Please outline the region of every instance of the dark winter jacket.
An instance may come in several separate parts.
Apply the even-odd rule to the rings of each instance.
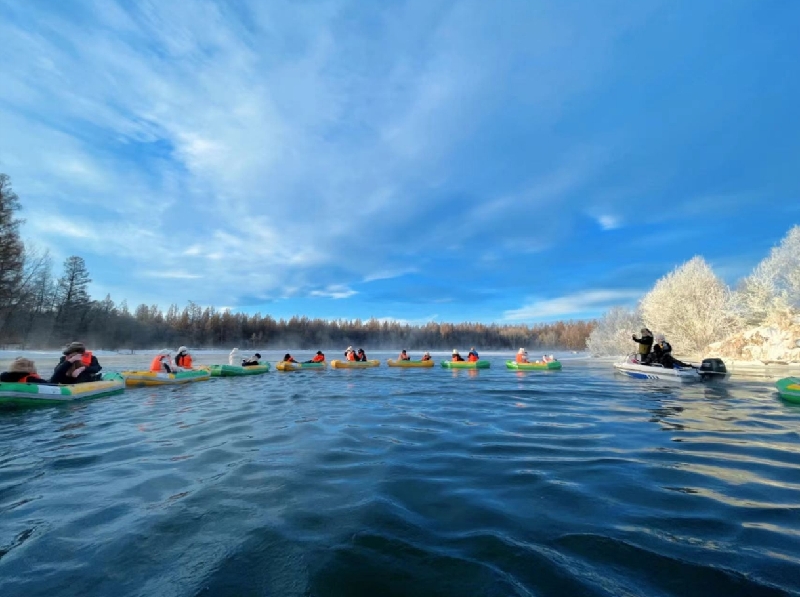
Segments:
[[[638,338],[634,335],[632,339],[639,344],[639,354],[644,356],[650,354],[654,339],[652,335],[645,335],[641,337],[643,338]]]

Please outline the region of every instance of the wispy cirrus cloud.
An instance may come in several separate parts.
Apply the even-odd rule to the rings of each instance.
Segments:
[[[336,299],[344,299],[349,298],[357,294],[354,290],[343,285],[331,285],[326,288],[309,292],[309,296],[314,297]]]
[[[536,321],[555,317],[568,318],[572,316],[585,316],[599,313],[614,305],[630,303],[641,297],[644,293],[639,290],[612,290],[600,289],[580,292],[555,298],[535,300],[517,309],[504,311],[503,321],[513,322]]]

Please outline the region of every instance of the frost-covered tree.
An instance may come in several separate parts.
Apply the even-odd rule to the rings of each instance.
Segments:
[[[636,311],[616,305],[606,312],[590,335],[587,341],[587,349],[595,356],[615,356],[627,354],[635,349],[631,337],[633,333],[638,333],[642,322],[641,315]]]
[[[800,309],[800,226],[795,226],[785,236],[779,246],[773,248],[769,256],[757,265],[751,275],[744,279],[735,295],[736,305],[745,320],[750,324],[757,325],[763,322],[778,311],[784,311],[788,308]]]
[[[734,314],[731,293],[726,284],[717,277],[702,257],[696,256],[656,282],[654,287],[642,300],[640,307],[645,324],[655,333],[664,333],[675,350],[680,353],[694,353],[703,351],[710,343],[723,339],[737,328],[737,320]]]

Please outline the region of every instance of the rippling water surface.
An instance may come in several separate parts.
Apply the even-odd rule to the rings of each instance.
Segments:
[[[785,595],[800,592],[800,408],[781,403],[768,380],[733,379],[717,385],[676,386],[614,377],[608,364],[566,361],[563,372],[518,373],[506,370],[499,355],[485,371],[372,369],[271,373],[260,377],[215,380],[182,387],[131,390],[120,396],[61,407],[0,413],[0,594],[4,596],[127,595],[501,596],[510,595]]]

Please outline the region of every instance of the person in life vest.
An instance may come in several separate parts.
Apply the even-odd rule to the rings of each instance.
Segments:
[[[356,361],[360,361],[365,362],[368,360],[363,348],[359,348],[357,353],[356,354]]]
[[[70,342],[62,352],[62,356],[59,360],[56,370],[63,365],[68,356],[77,353],[81,355],[80,364],[73,367],[64,366],[64,370],[59,372],[59,377],[64,380],[57,383],[84,383],[88,381],[97,381],[103,377],[99,374],[103,368],[95,356],[86,347],[82,342]],[[72,368],[73,371],[81,366],[84,370],[80,372],[77,377],[70,375],[69,380],[64,377],[64,372]],[[53,377],[57,373],[53,370]]]
[[[468,361],[471,362],[476,362],[479,360],[479,356],[477,352],[473,346],[469,351],[468,356]]]
[[[457,349],[453,349],[452,354],[452,359],[450,359],[454,362],[462,362],[464,361],[463,357],[461,357]]]
[[[322,351],[317,351],[314,357],[310,360],[304,362],[308,363],[321,363],[325,361],[325,357]]]
[[[38,374],[34,361],[23,357],[17,357],[10,365],[8,371],[0,373],[0,382],[13,383],[22,383],[49,384],[46,380],[42,379]]]
[[[151,372],[162,373],[162,372],[169,373],[174,373],[174,366],[171,357],[171,351],[168,349],[162,349],[153,359],[151,363],[150,370]]]
[[[186,346],[181,346],[176,354],[175,361],[175,365],[183,369],[192,369],[193,365],[193,360],[191,355],[190,355]]]
[[[346,349],[345,353],[344,353],[347,360],[350,361],[357,361],[356,353],[354,349],[351,346]]]
[[[410,361],[411,359],[406,350],[404,350],[406,349],[402,350],[397,360],[402,361]]]
[[[641,338],[637,338],[634,333],[632,337],[633,341],[637,342],[639,346],[638,348],[639,360],[640,364],[649,364],[652,345],[654,340],[652,332],[646,328],[641,328]]]
[[[429,352],[426,351],[422,357],[421,361],[428,361],[432,358]]]
[[[242,365],[243,367],[260,365],[261,354],[255,353],[252,357],[242,360]]]
[[[84,383],[100,380],[102,367],[92,353],[86,350],[85,345],[80,342],[72,342],[62,351],[63,355],[55,369],[51,378],[51,383],[66,384]]]
[[[521,364],[525,363],[529,363],[528,358],[527,352],[524,348],[520,348],[516,356],[516,363],[520,363]]]
[[[291,354],[287,353],[286,353],[283,358],[283,362],[297,363],[297,361],[293,358]]]

